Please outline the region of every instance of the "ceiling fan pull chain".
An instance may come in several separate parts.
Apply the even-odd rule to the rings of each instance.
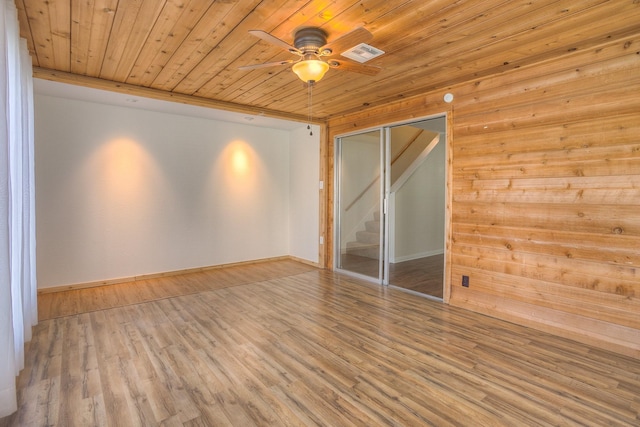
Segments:
[[[314,135],[313,134],[311,129],[312,115],[312,90],[314,83],[313,81],[309,81],[308,84],[308,124],[307,129],[310,130],[310,136]]]

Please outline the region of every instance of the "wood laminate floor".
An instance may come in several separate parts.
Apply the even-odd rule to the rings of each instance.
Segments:
[[[64,295],[51,296],[57,302],[48,305],[49,319],[40,321],[26,350],[26,366],[18,378],[19,412],[0,420],[0,426],[223,426],[526,426],[640,426],[640,361],[452,307],[397,290],[370,285],[354,279],[292,263],[275,262],[243,268],[218,273],[218,279],[227,278],[226,283],[190,284],[188,276],[172,278],[189,291],[184,295],[161,296],[136,303],[134,296],[109,297],[117,288],[79,290],[74,303],[63,304]],[[107,301],[107,309],[98,307],[101,300]]]
[[[389,283],[394,286],[410,290],[441,299],[443,298],[444,262],[444,255],[436,255],[407,261],[389,264]],[[341,263],[343,269],[368,276],[373,277],[378,277],[379,273],[379,260],[351,254],[342,254]]]
[[[427,295],[442,299],[443,295],[444,265],[444,255],[436,255],[434,256],[426,257],[413,260],[390,264],[389,273],[389,284],[407,289]]]

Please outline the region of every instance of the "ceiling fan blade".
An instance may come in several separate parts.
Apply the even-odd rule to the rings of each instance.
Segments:
[[[289,64],[295,62],[294,60],[283,60],[285,61],[281,61],[265,63],[252,65],[242,66],[237,69],[241,70],[250,70],[264,68],[268,67],[284,65]]]
[[[340,70],[349,71],[372,76],[377,75],[381,70],[381,68],[376,66],[366,65],[353,62],[340,60],[340,61],[335,60],[327,61],[331,68],[334,68]]]
[[[298,49],[282,40],[264,31],[260,30],[251,30],[247,31],[252,35],[257,37],[272,44],[286,49],[291,52],[296,52],[301,53]]]
[[[367,30],[363,27],[358,27],[333,41],[325,45],[322,49],[330,49],[333,54],[340,54],[346,50],[359,44],[365,42],[369,40],[373,37],[372,33]]]

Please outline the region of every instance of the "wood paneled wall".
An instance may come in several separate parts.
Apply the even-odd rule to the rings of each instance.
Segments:
[[[636,357],[640,356],[640,34],[586,49],[568,52],[556,58],[380,107],[329,120],[328,153],[333,153],[333,137],[342,133],[442,112],[449,112],[449,183],[451,206],[447,282],[450,304],[543,330]],[[330,188],[328,208],[328,236],[332,235]],[[441,100],[446,91],[456,96],[450,105]],[[461,287],[461,275],[470,276],[470,288]],[[331,174],[333,159],[329,158],[326,170]]]

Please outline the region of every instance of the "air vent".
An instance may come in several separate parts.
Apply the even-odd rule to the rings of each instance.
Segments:
[[[364,63],[385,53],[385,52],[372,46],[362,43],[340,54],[343,56],[358,62],[360,63]]]

